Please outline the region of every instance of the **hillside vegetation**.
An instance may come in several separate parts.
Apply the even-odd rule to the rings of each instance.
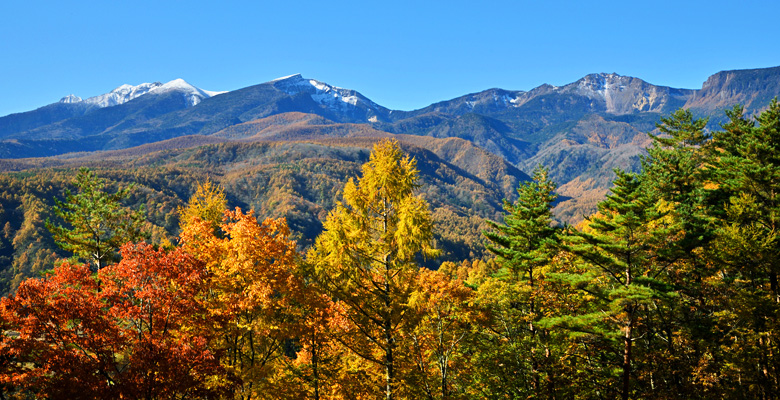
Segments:
[[[86,169],[47,168],[6,174],[2,178],[19,188],[19,196],[2,195],[20,227],[11,224],[3,246],[27,239],[27,249],[51,244],[39,221],[52,212],[43,200],[75,177],[79,195],[97,187],[117,195],[87,197],[95,200],[78,203],[72,193],[56,214],[71,222],[80,244],[72,248],[67,227],[56,231],[56,243],[81,255],[36,278],[20,281],[15,293],[1,300],[0,388],[4,397],[88,398],[362,399],[366,398],[489,399],[518,398],[771,399],[780,391],[778,219],[780,215],[780,103],[775,101],[754,120],[739,106],[729,111],[723,130],[709,134],[705,121],[682,109],[663,119],[638,173],[616,170],[613,186],[592,215],[576,227],[555,225],[552,209],[558,195],[548,168],[535,167],[532,179],[505,183],[518,193],[514,201],[493,202],[509,189],[488,180],[515,171],[480,150],[458,145],[458,139],[417,141],[365,138],[293,142],[224,143],[93,162],[102,179]],[[126,196],[131,204],[148,204],[147,242],[130,242],[115,250],[116,259],[107,266],[88,250],[111,239],[98,215]],[[482,243],[449,243],[450,238],[487,226]],[[478,153],[487,157],[478,169],[466,161]],[[135,171],[132,176],[107,166],[113,161]],[[319,215],[316,233],[306,231],[313,215]],[[80,227],[92,227],[97,235],[79,236]],[[483,244],[493,258],[475,250]],[[130,179],[139,184],[124,192]]]
[[[137,148],[62,159],[21,160],[7,163],[5,173],[0,174],[0,226],[5,227],[0,242],[0,273],[2,277],[2,293],[6,294],[15,289],[21,281],[53,267],[55,259],[67,255],[58,251],[43,225],[47,218],[54,218],[50,211],[55,199],[63,199],[66,188],[73,190],[71,179],[79,167],[87,166],[100,176],[108,179],[114,189],[134,184],[126,205],[135,208],[143,206],[154,243],[175,242],[179,223],[176,211],[191,197],[198,183],[209,179],[225,188],[229,206],[256,210],[258,217],[284,217],[298,239],[300,248],[308,247],[322,230],[322,222],[340,198],[339,194],[348,178],[357,176],[377,138],[324,139],[295,142],[225,142],[203,145],[211,140],[201,137],[177,138],[174,145],[152,144]],[[435,237],[446,261],[485,256],[480,232],[485,228],[484,220],[500,218],[502,198],[514,198],[518,182],[529,179],[526,175],[497,157],[459,139],[436,140],[409,136],[398,136],[404,149],[414,156],[421,174],[419,191],[430,204],[438,229]]]

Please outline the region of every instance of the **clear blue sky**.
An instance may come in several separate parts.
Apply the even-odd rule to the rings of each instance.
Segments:
[[[407,110],[493,87],[525,91],[544,83],[563,85],[593,72],[610,72],[639,77],[653,84],[697,89],[708,76],[721,70],[780,66],[780,43],[776,27],[780,8],[777,1],[651,1],[647,2],[617,1],[389,1],[292,1],[288,2],[242,1],[103,1],[7,1],[0,3],[0,116],[41,107],[72,93],[84,98],[104,93],[124,83],[133,84],[182,78],[206,90],[233,90],[295,73],[358,91],[388,108]]]

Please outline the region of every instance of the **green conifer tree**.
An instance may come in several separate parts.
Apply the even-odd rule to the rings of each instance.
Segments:
[[[663,118],[657,126],[662,135],[650,135],[653,141],[652,145],[648,148],[648,155],[642,159],[644,180],[643,184],[655,205],[673,216],[676,225],[673,229],[683,234],[674,244],[663,249],[669,257],[682,257],[691,256],[693,250],[707,242],[712,237],[712,229],[706,216],[703,166],[706,161],[706,155],[703,148],[709,137],[705,130],[707,119],[696,119],[689,110],[679,109],[667,118]]]
[[[588,219],[582,232],[571,230],[563,239],[563,248],[573,256],[574,272],[563,272],[549,276],[583,291],[591,298],[589,311],[578,315],[566,315],[549,318],[540,322],[547,327],[557,326],[569,329],[577,337],[587,336],[611,344],[611,349],[604,350],[617,356],[609,361],[619,373],[608,382],[601,382],[613,392],[610,396],[627,399],[640,392],[632,384],[637,355],[634,346],[635,341],[643,335],[649,308],[654,307],[654,303],[668,296],[670,289],[663,281],[661,276],[669,264],[660,262],[657,258],[657,239],[653,226],[655,214],[652,209],[650,199],[642,189],[640,177],[634,174],[618,171],[611,193],[599,205],[599,212]],[[601,368],[608,371],[613,368]]]
[[[112,195],[105,191],[106,182],[87,168],[81,167],[75,179],[74,183],[78,191],[76,195],[66,190],[66,201],[62,202],[55,199],[56,205],[54,209],[55,214],[64,221],[67,226],[56,225],[49,220],[46,221],[46,226],[52,234],[56,243],[63,249],[72,253],[77,257],[92,264],[97,271],[116,259],[118,249],[125,243],[141,240],[148,236],[143,230],[144,217],[143,210],[133,211],[121,205],[121,201],[128,197],[130,188],[121,189]]]
[[[547,170],[539,165],[533,172],[533,180],[521,183],[517,190],[520,197],[513,203],[504,200],[504,223],[487,221],[492,230],[482,232],[490,242],[487,248],[496,255],[500,269],[491,279],[500,281],[482,287],[481,292],[489,291],[481,296],[495,318],[489,331],[498,333],[502,340],[507,340],[507,346],[494,356],[506,359],[512,366],[512,374],[498,380],[502,385],[501,390],[521,396],[529,391],[542,391],[544,385],[549,395],[554,389],[554,375],[546,368],[549,363],[548,332],[540,329],[536,323],[543,313],[537,300],[541,270],[549,264],[557,250],[557,234],[560,229],[553,226],[552,205],[557,196],[554,192],[556,185],[549,179]],[[503,361],[490,360],[497,365]]]
[[[715,234],[714,221],[709,212],[710,190],[706,189],[708,157],[706,148],[709,135],[706,130],[707,119],[696,119],[689,110],[680,109],[657,125],[661,135],[649,134],[653,141],[643,162],[642,185],[654,213],[652,231],[655,244],[652,251],[658,265],[667,265],[659,279],[675,287],[675,301],[657,302],[647,310],[647,319],[651,320],[641,341],[648,358],[647,363],[654,366],[648,373],[652,378],[654,395],[661,396],[684,392],[698,392],[694,377],[699,361],[685,354],[697,354],[711,356],[718,348],[712,344],[718,340],[713,330],[715,309],[712,305],[710,281],[703,279],[711,274],[711,266],[705,253]]]
[[[722,371],[722,376],[736,388],[732,393],[757,398],[775,398],[780,391],[780,362],[777,345],[780,340],[780,283],[780,185],[780,103],[775,99],[753,122],[747,118],[742,107],[738,106],[726,113],[730,119],[721,132],[716,132],[710,145],[711,157],[709,175],[715,188],[712,192],[713,202],[719,207],[713,207],[713,215],[719,218],[717,236],[711,253],[714,264],[721,268],[716,272],[726,283],[720,306],[721,336],[735,340],[721,342],[727,361]]]
[[[552,245],[557,230],[553,225],[552,204],[558,196],[554,192],[556,185],[549,179],[547,169],[539,166],[534,169],[532,181],[521,183],[517,190],[519,197],[513,204],[505,200],[503,206],[506,213],[503,224],[488,220],[488,224],[494,231],[484,231],[485,237],[491,242],[487,246],[489,250],[498,256],[498,261],[502,268],[501,274],[509,275],[514,279],[527,279],[530,285],[534,285],[534,268],[548,263],[554,248]]]

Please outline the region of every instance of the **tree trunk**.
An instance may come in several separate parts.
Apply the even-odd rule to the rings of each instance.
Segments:
[[[393,398],[394,365],[393,352],[393,338],[390,329],[390,320],[388,319],[385,324],[385,337],[387,344],[385,355],[386,389],[386,400],[392,400]]]
[[[633,316],[631,312],[629,312],[629,322],[625,329],[624,344],[622,374],[622,400],[629,400],[630,378],[631,371],[632,345],[632,334]]]
[[[386,346],[385,352],[386,392],[386,400],[393,400],[394,369],[394,356],[393,352],[394,348],[394,338],[392,330],[392,313],[390,293],[389,270],[389,262],[388,257],[386,254],[384,261],[386,268],[385,285],[385,296],[384,300],[386,309],[383,324]]]
[[[318,369],[319,365],[319,352],[318,345],[314,343],[314,340],[312,340],[312,362],[313,374],[314,396],[314,400],[319,400],[320,396],[319,395],[319,373]]]

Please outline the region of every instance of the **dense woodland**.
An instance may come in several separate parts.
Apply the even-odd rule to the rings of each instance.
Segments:
[[[82,166],[86,166],[97,175],[105,178],[108,192],[129,188],[129,194],[121,203],[134,210],[143,209],[151,243],[175,242],[179,234],[179,215],[175,210],[185,205],[196,190],[199,183],[209,179],[223,188],[230,208],[253,209],[259,218],[285,218],[297,242],[300,251],[311,245],[322,230],[322,222],[338,200],[348,178],[359,174],[361,166],[368,160],[375,138],[345,138],[291,142],[278,141],[270,142],[192,144],[186,139],[140,148],[60,159],[32,159],[0,165],[0,247],[0,297],[12,293],[21,282],[54,267],[56,260],[70,255],[56,246],[44,224],[47,219],[59,220],[53,212],[56,199],[64,199],[68,190],[77,191],[73,178]],[[503,160],[461,139],[440,139],[395,135],[404,151],[415,158],[420,172],[420,186],[416,192],[427,200],[436,225],[434,240],[443,253],[437,259],[423,260],[425,266],[434,270],[442,262],[484,257],[486,253],[481,232],[487,219],[501,219],[503,198],[515,199],[518,182],[531,179]]]
[[[536,168],[532,180],[518,184],[516,200],[504,202],[504,213],[482,224],[489,257],[472,254],[463,261],[437,261],[436,230],[440,228],[420,188],[419,164],[394,141],[380,141],[323,217],[322,231],[310,245],[297,244],[285,218],[257,218],[265,212],[229,209],[225,189],[200,176],[170,176],[172,191],[198,187],[186,205],[160,201],[143,215],[124,206],[134,188],[83,168],[75,177],[75,186],[51,207],[32,196],[8,200],[29,201],[43,220],[30,224],[31,247],[55,243],[63,249],[49,259],[73,256],[40,277],[17,282],[15,292],[1,300],[0,387],[2,398],[275,399],[489,399],[554,398],[612,399],[721,398],[770,399],[780,396],[778,224],[780,220],[780,105],[776,100],[754,120],[745,116],[741,106],[727,111],[728,121],[716,132],[705,131],[706,122],[681,109],[662,121],[639,174],[617,171],[613,187],[596,212],[574,227],[554,223],[555,187],[544,168]],[[178,238],[161,229],[166,223],[177,226]],[[30,268],[29,260],[14,258],[17,268]]]

